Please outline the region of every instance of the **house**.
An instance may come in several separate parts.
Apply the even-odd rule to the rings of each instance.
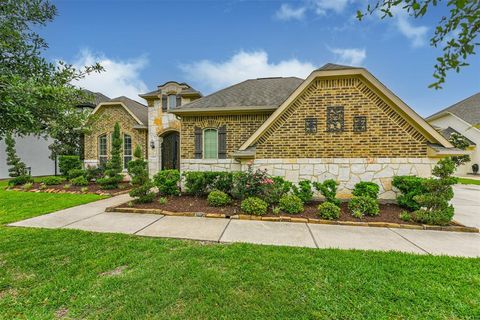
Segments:
[[[54,141],[50,136],[40,136],[28,135],[30,136],[19,137],[15,137],[16,147],[17,154],[26,165],[32,176],[38,176],[53,175],[57,173],[57,161],[50,158],[51,154],[49,147]],[[78,110],[85,111],[93,110],[99,103],[111,99],[101,93],[84,90],[92,98],[76,106]],[[5,152],[0,152],[0,179],[8,178],[8,167],[6,164],[6,156]],[[0,150],[5,150],[5,143],[2,139],[0,142]]]
[[[95,167],[103,164],[109,159],[111,150],[111,136],[114,129],[115,123],[119,123],[123,141],[122,151],[123,155],[123,165],[126,170],[128,162],[132,159],[134,150],[137,145],[141,147],[145,157],[148,156],[147,138],[148,130],[148,113],[147,106],[126,97],[122,96],[98,104],[92,112],[89,118],[88,124],[89,130],[84,137],[84,163],[85,167],[91,166]]]
[[[465,175],[472,172],[472,165],[475,164],[480,165],[480,151],[477,147],[480,143],[480,92],[479,92],[428,117],[426,119],[431,125],[436,127],[448,140],[453,132],[464,136],[470,144],[469,150],[471,150],[471,161],[459,167],[457,170],[457,175]]]

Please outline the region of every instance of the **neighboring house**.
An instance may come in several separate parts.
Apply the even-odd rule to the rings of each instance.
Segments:
[[[15,137],[17,154],[30,170],[32,176],[38,176],[53,175],[57,173],[56,166],[56,161],[50,158],[51,152],[48,146],[53,143],[54,140],[48,136],[38,136],[28,135],[30,136],[19,137]],[[109,98],[102,94],[97,92],[96,93],[86,90],[84,90],[92,96],[91,101],[88,101],[77,106],[80,110],[93,110],[98,103],[109,100]],[[6,164],[5,143],[2,139],[0,142],[0,166],[0,179],[8,178],[8,167]]]
[[[84,165],[87,167],[105,164],[110,157],[112,138],[115,123],[119,122],[123,144],[122,148],[124,169],[127,169],[128,162],[132,159],[134,149],[138,145],[142,148],[145,158],[147,158],[148,152],[147,142],[148,126],[148,113],[147,106],[126,97],[123,96],[98,104],[92,112],[88,124],[89,129],[84,138]]]
[[[465,175],[472,172],[472,165],[476,164],[480,165],[480,149],[476,146],[480,145],[480,92],[459,102],[436,113],[430,116],[426,119],[431,125],[437,128],[445,137],[449,138],[452,133],[455,132],[460,134],[467,138],[471,145],[469,149],[472,151],[470,162],[457,168],[457,174],[461,175]]]
[[[201,170],[224,171],[246,170],[250,163],[255,168],[264,168],[274,175],[282,176],[293,182],[305,179],[320,181],[330,178],[338,180],[340,196],[348,196],[356,183],[360,181],[373,181],[380,185],[382,198],[393,198],[396,194],[392,191],[391,182],[392,176],[413,174],[425,177],[430,176],[432,167],[440,157],[463,154],[461,150],[456,149],[441,135],[365,69],[329,64],[314,71],[304,80],[297,78],[263,78],[248,80],[201,98],[199,93],[187,85],[171,82],[159,87],[155,92],[142,95],[149,103],[149,158],[151,175],[162,168],[179,167],[181,171],[197,171]],[[179,136],[172,145],[168,139],[171,133]],[[177,159],[175,165],[166,165]],[[185,104],[188,98],[193,101]]]

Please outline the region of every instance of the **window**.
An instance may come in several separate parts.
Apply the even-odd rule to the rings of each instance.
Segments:
[[[366,116],[356,116],[354,117],[353,126],[353,131],[356,132],[363,132],[367,131],[367,121]]]
[[[99,162],[101,166],[105,165],[108,159],[107,152],[107,135],[105,134],[98,137],[98,154]]]
[[[203,137],[204,141],[203,140],[204,159],[217,159],[218,157],[218,131],[215,129],[205,129],[203,133]]]
[[[173,110],[176,106],[176,102],[177,96],[173,94],[169,95],[168,96],[168,106],[169,110]]]
[[[317,131],[317,119],[315,118],[305,118],[305,132],[308,133],[316,133]]]
[[[327,107],[327,131],[330,132],[343,132],[344,130],[344,108],[341,106],[330,106],[332,107]]]
[[[123,146],[124,154],[124,168],[127,169],[128,167],[128,161],[129,163],[132,159],[132,140],[130,135],[126,134],[124,134],[124,148]]]

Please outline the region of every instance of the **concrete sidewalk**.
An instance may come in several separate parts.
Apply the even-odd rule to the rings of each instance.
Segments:
[[[480,228],[480,186],[476,185],[466,185],[458,184],[454,186],[454,198],[452,199],[452,203],[455,208],[455,214],[454,219],[459,222],[467,226],[475,227]]]
[[[188,239],[220,242],[225,243],[239,242],[272,245],[294,246],[316,248],[331,248],[392,251],[398,251],[423,254],[447,255],[469,257],[480,257],[480,233],[470,233],[364,227],[309,224],[305,223],[272,222],[248,220],[238,220],[166,216],[147,214],[104,212],[106,207],[130,201],[128,194],[115,197],[10,224],[10,226],[77,229],[88,231],[133,234],[143,236]]]

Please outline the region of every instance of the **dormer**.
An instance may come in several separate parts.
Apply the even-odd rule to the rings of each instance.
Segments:
[[[169,81],[159,86],[158,85],[157,90],[144,94],[140,94],[139,96],[147,100],[149,105],[153,105],[155,100],[161,100],[161,110],[164,112],[168,112],[180,106],[195,100],[202,97],[202,94],[196,90],[186,83],[179,83],[175,81]]]

